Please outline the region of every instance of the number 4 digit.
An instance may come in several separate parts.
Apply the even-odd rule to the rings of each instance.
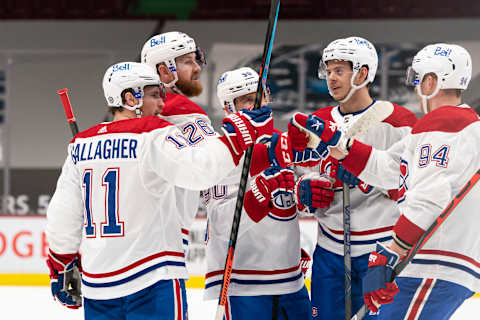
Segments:
[[[450,147],[446,145],[442,145],[438,150],[433,153],[432,160],[436,162],[436,166],[440,167],[445,168],[448,166],[448,160],[449,162],[448,156],[448,152],[449,154]]]

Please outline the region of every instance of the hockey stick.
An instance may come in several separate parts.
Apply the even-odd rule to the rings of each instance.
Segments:
[[[349,184],[344,182],[342,186],[343,200],[343,219],[344,241],[344,286],[345,290],[344,294],[345,298],[345,320],[349,320],[352,315],[351,277],[351,237],[350,220],[351,216],[350,207],[350,188]],[[382,121],[390,115],[393,111],[393,105],[387,101],[378,101],[374,103],[356,123],[347,131],[346,135],[348,138],[359,137],[366,133],[370,127]]]
[[[343,219],[344,241],[344,277],[345,315],[345,319],[348,320],[351,318],[352,312],[351,279],[351,243],[350,220],[350,188],[349,184],[344,182],[342,186],[343,200]]]
[[[480,178],[480,169],[478,169],[463,187],[456,195],[449,204],[436,219],[417,242],[407,253],[403,260],[396,266],[395,266],[392,274],[391,283],[398,276],[413,259],[413,258],[417,253],[432,236],[433,234],[449,216],[461,201],[465,197],[478,181]],[[350,320],[361,320],[368,311],[366,306],[363,304],[359,311]]]
[[[219,299],[215,319],[222,320],[225,313],[225,307],[233,266],[233,262],[240,221],[243,205],[247,180],[249,175],[249,171],[253,149],[253,145],[246,150],[244,157],[244,161],[238,191],[237,199],[233,219],[225,265],[220,291]],[[255,101],[253,109],[258,109],[261,104],[268,74],[270,61],[280,5],[280,0],[271,0],[269,19],[262,60],[259,72],[259,81],[257,89]]]
[[[59,90],[56,92],[59,94],[66,116],[68,122],[73,136],[75,136],[79,131],[70,101],[68,94],[68,90],[69,89],[66,88]]]

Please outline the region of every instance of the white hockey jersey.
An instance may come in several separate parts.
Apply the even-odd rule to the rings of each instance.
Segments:
[[[212,126],[211,122],[204,110],[198,105],[183,95],[177,94],[167,93],[165,104],[162,110],[161,118],[165,119],[179,128],[189,145],[194,146],[203,143],[206,139],[218,137]],[[179,187],[175,187],[175,202],[177,205],[177,212],[182,218],[182,229],[183,241],[185,252],[187,252],[188,242],[190,229],[198,210],[200,203],[200,192]]]
[[[400,215],[395,202],[395,191],[391,191],[386,188],[372,187],[364,183],[358,185],[350,187],[351,235],[351,255],[355,257],[366,254],[374,250],[376,242],[384,242],[391,239],[393,225]],[[328,208],[316,210],[315,214],[318,220],[317,245],[336,254],[343,255],[343,206],[342,183],[339,179],[334,183],[335,195],[334,200]],[[417,119],[413,113],[402,107],[394,104],[394,109],[391,115],[381,122],[369,129],[359,140],[381,150],[385,150],[408,134]],[[338,106],[324,108],[313,113],[323,119],[333,121],[338,124],[340,128],[347,130],[360,117],[365,110],[352,114],[342,114]],[[321,174],[330,174],[332,161],[337,162],[333,158],[329,157],[313,168],[297,168],[297,172],[309,172],[314,169]]]
[[[300,232],[298,219],[296,213],[279,213],[275,214],[271,212],[258,223],[253,222],[243,209],[241,217],[230,285],[227,295],[238,296],[274,295],[293,293],[301,289],[305,285],[300,265]],[[210,188],[204,192],[204,198],[207,208],[208,219],[207,232],[207,269],[204,299],[218,299],[228,247],[230,234],[237,196],[243,161],[221,184]],[[293,196],[281,195],[275,198],[276,207],[287,209],[295,206]]]
[[[175,201],[175,186],[196,190],[204,189],[222,180],[235,166],[228,148],[217,138],[195,147],[190,147],[177,127],[155,116],[100,124],[78,134],[69,145],[68,154],[47,212],[47,239],[53,252],[63,254],[81,252],[83,269],[82,280],[82,290],[85,297],[93,299],[107,299],[121,297],[138,291],[162,279],[187,278],[181,232],[181,221]]]
[[[394,230],[396,237],[412,245],[441,213],[453,198],[480,167],[480,121],[474,110],[465,104],[458,106],[443,106],[427,114],[414,126],[412,133],[386,151],[382,151],[355,143],[345,164],[362,179],[372,184],[386,188],[399,187],[400,196],[399,205],[402,215],[396,224]],[[478,214],[478,205],[480,201],[480,186],[476,185],[465,197],[427,242],[401,274],[402,277],[433,278],[454,282],[474,291],[480,290],[480,238],[478,234],[480,227],[480,218]]]

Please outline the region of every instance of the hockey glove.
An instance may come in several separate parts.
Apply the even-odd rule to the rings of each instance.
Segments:
[[[306,133],[302,131],[291,123],[288,123],[288,134],[290,141],[291,139],[292,149],[295,151],[301,152],[304,151],[307,147],[308,141],[308,137]]]
[[[361,181],[354,175],[347,170],[340,164],[339,164],[337,168],[337,176],[336,174],[337,179],[341,180],[341,181],[350,185],[357,186]]]
[[[364,304],[373,312],[377,312],[380,305],[393,302],[394,297],[399,291],[398,287],[392,280],[393,269],[399,262],[400,258],[398,254],[381,244],[377,242],[376,250],[371,253],[369,257],[369,263],[367,272],[362,281],[363,283]]]
[[[292,156],[290,142],[287,134],[283,133],[281,134],[277,133],[273,133],[269,143],[267,143],[267,148],[269,161],[272,166],[278,166],[282,168],[286,168],[292,164]]]
[[[311,258],[307,251],[302,248],[301,249],[301,253],[300,264],[303,275],[306,276],[307,273],[310,266]]]
[[[322,158],[326,158],[330,152],[329,147],[337,147],[342,137],[342,132],[337,127],[336,123],[326,120],[325,120],[313,115],[308,116],[302,113],[295,113],[290,122],[299,129],[307,134],[309,141],[307,146],[315,150],[320,154]]]
[[[313,214],[317,208],[324,208],[329,207],[334,198],[333,182],[331,178],[317,173],[311,173],[301,177],[296,183],[295,188],[297,207],[302,213]]]
[[[271,199],[278,195],[278,193],[292,193],[295,186],[293,170],[289,168],[283,169],[279,167],[270,167],[264,171],[254,179],[250,181],[251,190],[248,191],[245,196],[244,207],[247,214],[253,221],[258,222],[264,218],[267,215],[271,208]]]
[[[46,263],[50,270],[50,278],[51,290],[53,297],[59,301],[63,305],[72,309],[77,309],[82,306],[81,284],[80,265],[80,256],[77,254],[56,254],[50,251]]]
[[[239,112],[231,114],[224,118],[223,123],[222,130],[224,134],[224,139],[221,139],[235,156],[239,156],[251,145],[258,139],[265,137],[270,137],[273,133],[273,120],[271,110],[270,108],[265,106],[259,109],[253,110],[244,109]]]
[[[292,150],[293,154],[293,163],[300,166],[305,167],[312,167],[318,165],[321,159],[320,155],[317,151],[310,148],[307,148],[302,151],[297,151],[294,149]]]

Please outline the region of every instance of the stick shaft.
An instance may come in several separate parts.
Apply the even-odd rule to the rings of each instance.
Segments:
[[[245,151],[244,160],[238,192],[230,236],[228,252],[226,258],[224,272],[220,290],[219,301],[215,320],[222,320],[225,309],[229,285],[233,267],[233,262],[240,221],[241,213],[243,209],[243,205],[247,180],[248,180],[250,164],[253,151],[252,145]],[[268,26],[262,59],[259,74],[259,83],[257,89],[254,110],[260,107],[268,74],[271,55],[275,33],[277,23],[280,4],[280,0],[272,0],[271,3]]]
[[[348,320],[351,318],[352,310],[351,282],[351,243],[350,220],[350,187],[348,183],[343,183],[343,218],[344,240],[344,281],[345,293],[344,291],[345,299],[345,319]]]
[[[59,90],[56,92],[59,94],[65,113],[68,122],[73,136],[75,136],[79,131],[75,116],[74,115],[73,111],[68,94],[68,90],[69,89],[66,88]]]
[[[407,253],[404,259],[394,268],[391,281],[393,281],[405,268],[413,259],[416,254],[432,236],[435,232],[454,210],[462,200],[470,191],[478,181],[480,178],[480,169],[478,169],[442,212],[417,242]],[[368,310],[364,304],[357,313],[350,320],[360,320],[364,317]]]

